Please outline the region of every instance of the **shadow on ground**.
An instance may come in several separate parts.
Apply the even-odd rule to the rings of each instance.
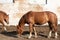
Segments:
[[[6,36],[14,37],[17,38],[17,32],[16,31],[6,32],[7,31],[0,33]]]

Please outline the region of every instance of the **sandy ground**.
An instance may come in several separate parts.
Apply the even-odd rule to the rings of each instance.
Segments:
[[[38,32],[38,37],[36,38],[34,38],[34,32],[32,38],[28,39],[27,38],[29,35],[29,27],[27,26],[25,26],[24,31],[21,37],[17,37],[16,28],[16,26],[6,26],[7,28],[7,32],[1,33],[1,31],[0,32],[0,40],[56,40],[60,40],[60,25],[58,25],[58,38],[56,39],[54,37],[54,33],[52,33],[52,37],[51,38],[47,38],[49,30],[49,27],[47,26],[36,26],[37,34]],[[1,30],[1,26],[0,25],[0,30]]]

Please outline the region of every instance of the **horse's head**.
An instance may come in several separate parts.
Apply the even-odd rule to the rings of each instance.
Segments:
[[[23,29],[19,26],[17,26],[17,32],[21,37],[22,32],[23,34]]]
[[[4,20],[5,20],[6,23],[9,24],[9,15],[6,15]]]
[[[19,21],[18,25],[17,26],[17,32],[21,37],[21,33],[22,34],[24,30],[25,18],[23,16]]]

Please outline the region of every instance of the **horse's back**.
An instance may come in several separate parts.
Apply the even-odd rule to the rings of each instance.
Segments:
[[[28,14],[35,17],[36,18],[40,17],[39,18],[47,17],[48,19],[51,18],[57,18],[56,14],[52,12],[48,11],[36,12],[30,11]]]
[[[48,11],[36,12],[30,11],[24,15],[24,18],[28,21],[30,21],[31,18],[33,22],[34,21],[36,23],[44,24],[45,23],[49,21],[52,21],[57,20],[57,17],[55,13]]]
[[[7,15],[5,12],[1,11],[0,10],[0,15]]]

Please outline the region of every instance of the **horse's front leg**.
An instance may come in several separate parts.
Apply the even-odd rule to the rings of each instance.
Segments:
[[[5,31],[7,31],[6,26],[5,28],[4,22],[1,22],[3,26],[2,27],[2,32]]]
[[[3,27],[4,31],[7,31],[7,29],[5,25],[5,21],[3,21]]]
[[[30,22],[29,27],[29,29],[30,33],[28,38],[31,38],[32,36],[32,30],[33,32],[32,28],[32,24]]]
[[[35,27],[33,27],[35,35],[35,38],[37,38],[37,33]]]

